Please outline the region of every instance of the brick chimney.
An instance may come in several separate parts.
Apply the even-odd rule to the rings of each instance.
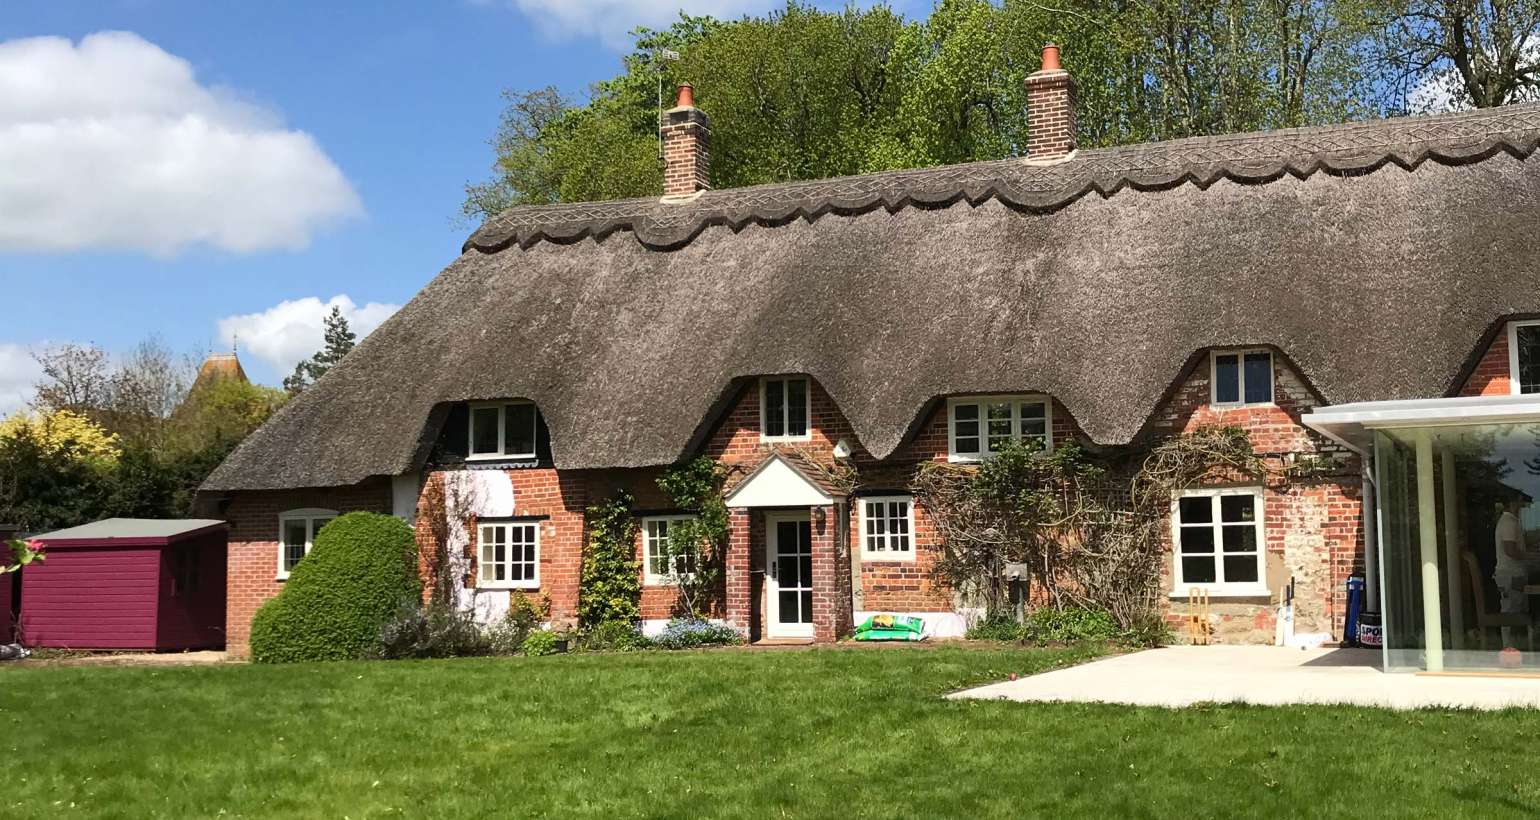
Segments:
[[[1026,78],[1028,97],[1028,159],[1046,161],[1062,158],[1076,149],[1076,85],[1069,73],[1061,68],[1058,47],[1051,43],[1044,46],[1041,69]]]
[[[692,86],[688,83],[679,85],[676,106],[665,112],[660,127],[664,169],[664,197],[684,196],[710,189],[709,158],[709,120],[705,113],[695,107]]]

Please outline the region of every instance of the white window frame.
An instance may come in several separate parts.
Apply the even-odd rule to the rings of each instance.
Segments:
[[[988,449],[987,412],[984,405],[991,404],[1010,403],[1012,407],[1012,440],[1023,441],[1021,429],[1022,419],[1021,408],[1022,404],[1042,404],[1044,409],[1044,446],[1042,452],[1049,453],[1054,449],[1053,418],[1053,402],[1049,396],[1042,394],[1020,394],[1016,395],[983,395],[950,397],[947,402],[946,411],[948,442],[948,461],[956,463],[975,463],[994,456]],[[955,410],[957,405],[977,404],[980,408],[978,437],[979,441],[979,452],[958,452]]]
[[[1271,596],[1266,583],[1266,560],[1265,523],[1266,515],[1265,494],[1263,488],[1255,486],[1244,487],[1187,489],[1174,494],[1170,512],[1173,568],[1173,588],[1170,594],[1171,598],[1187,598],[1192,589],[1197,588],[1214,597],[1252,597]],[[1257,578],[1255,582],[1223,582],[1223,540],[1220,497],[1253,496],[1255,513]],[[1212,520],[1206,524],[1189,525],[1188,529],[1209,525],[1214,531],[1215,582],[1188,583],[1183,576],[1181,537],[1180,500],[1194,497],[1211,498]],[[1244,555],[1248,553],[1228,553],[1232,555]]]
[[[778,442],[811,441],[813,426],[813,418],[811,410],[812,382],[811,377],[798,375],[762,376],[759,385],[759,426],[760,442]],[[799,435],[791,435],[771,436],[766,434],[767,407],[766,400],[766,383],[773,381],[789,382],[798,380],[803,381],[805,385],[804,393],[806,432]],[[789,412],[790,406],[789,391],[783,390],[783,410],[786,411],[784,417],[789,423]]]
[[[539,412],[532,401],[519,401],[487,401],[470,403],[467,424],[467,438],[466,459],[473,461],[520,459],[536,459],[539,448]],[[531,441],[535,450],[525,453],[510,453],[505,451],[506,443],[507,408],[513,406],[529,406],[535,409],[532,421]],[[490,407],[498,408],[498,453],[474,453],[476,410]]]
[[[476,564],[475,587],[479,589],[518,589],[523,590],[538,589],[540,585],[540,576],[542,527],[540,521],[516,520],[489,520],[477,522]],[[486,565],[483,551],[486,545],[485,530],[494,527],[522,527],[532,529],[534,536],[533,577],[517,580],[487,580],[482,577],[483,569]]]
[[[858,523],[857,532],[860,539],[860,554],[863,562],[914,562],[917,551],[917,544],[915,524],[915,505],[912,495],[886,495],[882,496],[858,496]],[[895,535],[889,532],[879,536],[872,536],[867,533],[868,514],[868,504],[887,504],[896,502],[906,503],[907,533],[908,548],[904,550],[883,549],[875,550],[871,548],[872,538],[891,539]],[[882,520],[887,521],[891,520],[891,516],[883,515]]]
[[[679,582],[690,577],[690,573],[682,573],[671,572],[663,574],[656,573],[653,568],[653,549],[656,541],[649,532],[649,525],[659,522],[671,522],[694,520],[698,517],[691,514],[664,515],[648,516],[641,520],[640,533],[642,541],[642,552],[644,575],[644,584],[648,586],[677,586]]]
[[[1213,349],[1209,354],[1210,374],[1210,391],[1209,402],[1212,407],[1233,408],[1267,406],[1276,404],[1277,379],[1276,374],[1276,360],[1271,349],[1266,348]],[[1245,356],[1258,353],[1267,354],[1269,362],[1269,399],[1264,402],[1246,402]],[[1237,383],[1238,389],[1237,400],[1232,402],[1220,402],[1217,395],[1217,357],[1230,355],[1237,356]]]
[[[304,550],[306,557],[313,548],[317,529],[314,523],[318,520],[328,520],[338,518],[338,511],[321,508],[300,508],[281,512],[278,518],[279,525],[277,544],[277,552],[276,579],[281,581],[288,578],[291,571],[285,564],[286,550],[285,537],[288,523],[297,520],[306,520],[307,535]]]
[[[1521,386],[1519,360],[1519,349],[1517,339],[1518,329],[1522,327],[1531,327],[1540,326],[1540,320],[1517,320],[1508,322],[1505,332],[1507,338],[1509,365],[1510,394],[1521,395]]]

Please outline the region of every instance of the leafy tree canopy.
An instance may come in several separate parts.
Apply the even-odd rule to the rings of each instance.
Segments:
[[[1028,131],[1024,79],[1039,67],[1042,44],[1058,42],[1079,86],[1078,114],[1081,145],[1095,147],[1189,136],[1327,123],[1434,107],[1487,106],[1533,96],[1540,88],[1540,0],[1070,0],[1049,4],[1026,0],[939,0],[925,20],[907,20],[886,6],[828,11],[794,0],[775,13],[727,22],[687,15],[665,30],[640,29],[618,75],[595,84],[581,103],[552,88],[505,92],[507,106],[493,144],[496,157],[492,180],[468,186],[462,215],[473,222],[515,205],[659,195],[662,187],[656,123],[677,82],[690,81],[711,121],[711,177],[719,188],[1008,157],[1022,154]]]

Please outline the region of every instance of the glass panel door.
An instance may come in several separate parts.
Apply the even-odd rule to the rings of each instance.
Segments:
[[[774,636],[808,636],[813,634],[812,600],[811,531],[810,521],[781,519],[773,522],[773,534],[770,546],[773,569],[771,594],[775,597],[772,603],[770,633]]]

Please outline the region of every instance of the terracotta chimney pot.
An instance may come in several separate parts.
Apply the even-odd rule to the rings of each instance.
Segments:
[[[1059,47],[1052,43],[1047,43],[1043,50],[1042,57],[1041,70],[1046,71],[1054,71],[1061,70]]]
[[[689,83],[683,83],[678,86],[677,95],[676,107],[695,107],[695,103],[693,95],[693,86]]]

